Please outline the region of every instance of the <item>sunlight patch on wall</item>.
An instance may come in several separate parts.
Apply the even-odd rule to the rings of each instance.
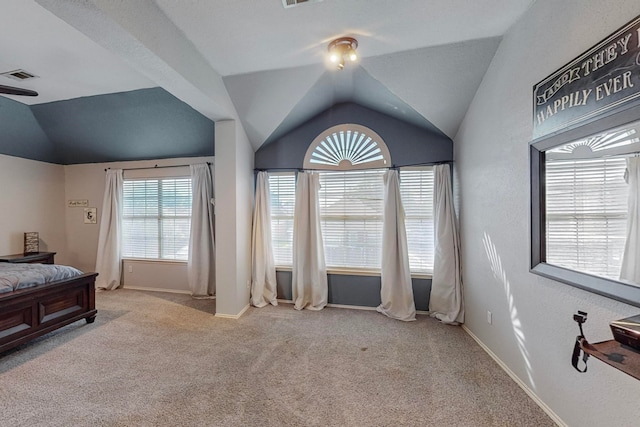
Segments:
[[[519,319],[517,309],[515,305],[510,283],[505,270],[504,269],[496,247],[491,240],[490,236],[485,232],[484,234],[483,243],[487,257],[488,257],[494,276],[503,287],[506,296],[508,301],[510,317],[514,335],[518,344],[518,348],[524,360],[531,388],[535,390],[536,388],[532,373],[532,366],[530,360],[530,356],[526,346],[526,338],[522,329],[522,325]]]

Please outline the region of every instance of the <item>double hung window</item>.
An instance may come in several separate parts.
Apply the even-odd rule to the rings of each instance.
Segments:
[[[295,194],[295,172],[285,172],[283,173],[269,173],[269,184],[271,215],[272,239],[272,244],[274,255],[274,259],[277,266],[291,266],[293,253],[293,232],[294,216]]]
[[[400,192],[405,214],[405,225],[406,229],[410,268],[412,273],[432,273],[434,260],[434,225],[433,208],[434,174],[433,167],[422,167],[420,168],[408,168],[400,170]]]
[[[192,198],[191,177],[173,177],[171,178],[136,179],[125,179],[123,185],[123,257],[164,260],[188,260]]]
[[[600,158],[583,160],[562,160],[546,161],[546,202],[547,262],[553,264],[602,276],[617,279],[620,273],[621,261],[625,242],[627,214],[627,186],[624,180],[626,162],[625,158]]]
[[[374,169],[369,170],[335,171],[320,171],[320,182],[319,203],[326,262],[327,268],[341,270],[380,271],[381,262],[384,186],[383,180],[384,170]],[[431,273],[433,268],[433,167],[404,169],[400,170],[400,189],[405,211],[405,223],[407,232],[410,268],[413,273]],[[270,173],[272,241],[276,266],[291,266],[295,193],[295,173]]]
[[[356,171],[324,171],[319,173],[321,186],[319,194],[320,214],[327,267],[372,270],[380,270],[380,256],[382,237],[383,211],[383,170],[358,170]]]

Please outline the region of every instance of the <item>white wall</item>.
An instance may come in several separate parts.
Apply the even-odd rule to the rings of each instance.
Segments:
[[[128,289],[146,290],[167,292],[191,294],[188,282],[187,271],[187,262],[158,261],[154,260],[123,260],[123,271],[122,275],[123,283],[123,288]]]
[[[216,267],[216,312],[234,315],[238,313],[235,306],[237,281],[236,232],[236,162],[235,121],[223,121],[216,123],[215,129],[216,151],[218,162],[215,172],[216,191],[215,196],[215,221]]]
[[[237,240],[238,242],[237,251],[239,282],[243,285],[238,287],[239,310],[243,308],[249,303],[250,293],[250,288],[245,283],[250,283],[251,279],[252,262],[251,255],[252,216],[254,197],[254,150],[244,130],[238,121],[236,122],[238,135],[238,143],[237,150],[238,162],[236,196],[238,224],[237,233]]]
[[[249,288],[251,276],[251,218],[253,195],[253,150],[244,131],[236,120],[216,121],[215,133],[217,162],[215,171],[216,191],[216,315],[237,317],[249,304]]]
[[[168,159],[122,162],[100,163],[73,165],[64,166],[65,182],[65,195],[60,196],[66,207],[66,200],[88,200],[89,206],[97,208],[98,217],[97,224],[83,224],[83,208],[66,208],[66,214],[65,218],[67,235],[68,255],[71,264],[84,271],[94,271],[97,251],[97,247],[104,189],[105,168],[144,168],[156,165],[161,166],[186,165],[207,162],[213,162],[214,157],[192,157]],[[136,266],[133,274],[127,272],[123,273],[127,285],[142,288],[154,288],[184,291],[187,283],[185,266],[178,263],[170,263],[162,268],[155,268],[151,265],[143,262]],[[162,173],[162,169],[158,169],[156,177]],[[176,281],[176,276],[183,278]],[[175,271],[167,272],[167,268]]]
[[[40,239],[40,251],[56,252],[55,263],[68,264],[69,262],[66,252],[64,197],[64,168],[59,165],[52,164],[4,155],[0,155],[0,196],[4,203],[0,211],[0,254],[23,253],[23,233],[27,231],[38,231]]]
[[[640,14],[640,4],[637,0],[563,1],[537,0],[525,15],[505,36],[454,140],[459,203],[466,306],[466,326],[485,344],[556,414],[569,426],[638,426],[640,382],[592,358],[588,373],[580,374],[570,366],[573,343],[578,332],[571,315],[577,310],[587,311],[586,337],[593,342],[611,339],[608,322],[638,313],[639,309],[529,273],[529,187],[528,145],[532,135],[532,86]],[[486,322],[487,309],[493,313],[493,325]]]

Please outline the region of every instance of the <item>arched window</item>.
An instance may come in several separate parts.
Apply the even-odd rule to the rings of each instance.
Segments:
[[[303,168],[319,171],[320,189],[318,194],[325,256],[327,268],[337,274],[351,274],[358,273],[375,274],[380,271],[384,202],[384,173],[392,164],[388,147],[379,135],[369,128],[354,124],[343,124],[329,128],[316,137],[307,150]],[[433,268],[433,170],[431,166],[416,168],[401,168],[400,190],[405,210],[405,225],[407,230],[410,268],[413,274],[429,274]],[[269,173],[270,187],[272,238],[275,260],[277,267],[288,267],[292,266],[295,193],[295,172],[274,171]]]
[[[329,170],[347,170],[366,169],[387,168],[391,166],[390,154],[386,144],[378,134],[369,128],[355,124],[341,124],[330,128],[318,135],[310,145],[305,156],[304,163],[304,169]]]

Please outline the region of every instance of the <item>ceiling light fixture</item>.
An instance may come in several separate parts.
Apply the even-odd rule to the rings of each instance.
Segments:
[[[341,37],[330,42],[328,46],[329,59],[332,63],[336,64],[338,69],[343,70],[346,59],[354,63],[358,58],[356,50],[358,46],[358,42],[356,39],[349,37]]]

